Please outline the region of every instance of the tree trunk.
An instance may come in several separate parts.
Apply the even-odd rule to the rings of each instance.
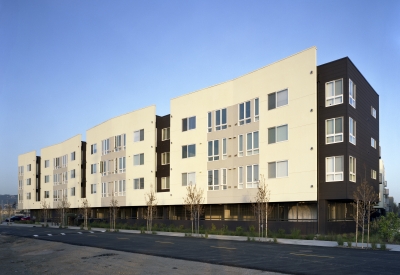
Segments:
[[[356,215],[356,247],[357,247],[358,231],[358,223],[359,221],[358,216],[359,212],[358,201],[357,199],[356,212],[357,212]]]

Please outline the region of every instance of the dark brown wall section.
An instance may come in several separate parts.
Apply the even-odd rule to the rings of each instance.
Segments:
[[[41,195],[40,197],[41,191],[41,180],[40,182],[41,174],[41,167],[40,162],[41,164],[41,158],[40,156],[36,156],[36,168],[35,166],[36,172],[36,201],[40,201]]]
[[[157,170],[156,174],[157,184],[157,192],[168,192],[171,190],[169,189],[161,189],[161,178],[164,177],[169,177],[170,175],[170,164],[165,165],[161,165],[161,154],[166,152],[170,152],[170,139],[162,141],[162,129],[171,127],[170,126],[170,115],[167,115],[163,116],[156,116],[157,139],[157,147],[156,151],[157,155]]]
[[[378,180],[379,172],[379,96],[350,60],[348,57],[318,66],[318,82],[317,84],[318,110],[318,189],[319,233],[324,233],[332,227],[327,225],[328,205],[328,201],[339,201],[348,202],[353,200],[353,193],[363,178],[366,178],[370,184],[374,186],[376,192],[379,192],[379,184]],[[332,156],[344,156],[344,180],[337,182],[326,182],[325,159]],[[332,144],[325,144],[325,119],[343,117],[343,142]],[[336,79],[343,79],[343,103],[325,108],[325,83]],[[349,117],[352,117],[356,122],[356,146],[349,142]],[[349,156],[356,157],[356,183],[349,181]],[[356,109],[349,104],[349,78],[353,81],[356,86]],[[371,137],[375,138],[377,145],[377,149],[371,148]],[[377,171],[377,180],[371,179],[371,169]],[[375,108],[378,116],[375,119],[371,114],[371,105]]]
[[[83,141],[81,143],[81,182],[81,198],[86,198],[86,151],[87,143]]]

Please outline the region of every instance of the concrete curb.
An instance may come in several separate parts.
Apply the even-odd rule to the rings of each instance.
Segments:
[[[329,247],[347,247],[347,242],[342,246],[338,246],[337,242],[333,241],[310,240],[290,239],[283,239],[279,238],[276,242],[281,244],[296,245],[310,246]],[[208,239],[226,240],[239,241],[247,241],[249,237],[241,236],[213,235],[209,234]],[[165,236],[178,237],[185,237],[186,233],[174,232],[155,231],[157,235]],[[386,244],[386,247],[389,251],[400,252],[400,245],[390,244]],[[41,227],[41,224],[27,224],[11,223],[10,226],[29,227]],[[122,233],[133,234],[141,234],[140,230],[128,230],[121,229],[118,231]],[[107,230],[106,228],[91,228],[91,231],[103,232]],[[266,242],[273,242],[272,238],[267,239],[263,238],[259,241]],[[74,226],[68,226],[68,229],[80,230],[80,227]],[[358,243],[357,246],[360,248],[365,247],[368,245],[365,243]],[[49,228],[60,228],[57,226],[49,225]],[[7,223],[3,222],[0,224],[3,226],[7,226]],[[259,240],[258,237],[254,237],[255,242]],[[355,247],[355,243],[353,242],[351,247]],[[371,248],[371,243],[367,246]],[[195,234],[194,237],[198,237]]]

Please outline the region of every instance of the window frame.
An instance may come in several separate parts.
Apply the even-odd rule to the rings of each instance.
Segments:
[[[354,182],[356,182],[356,158],[352,156],[349,156],[349,181]]]
[[[282,124],[284,125],[280,125],[268,128],[268,140],[268,144],[272,144],[284,142],[288,141],[289,137],[289,131],[288,124]],[[287,139],[285,140],[277,141],[278,139],[278,128],[283,127],[286,126]],[[274,136],[275,140],[272,142],[270,141],[270,137],[269,133],[270,133],[269,131],[272,130],[273,128],[275,132]]]
[[[349,142],[354,145],[356,145],[356,121],[351,117],[349,117]]]
[[[353,81],[349,78],[349,103],[352,107],[356,109],[356,86]]]
[[[376,140],[372,137],[371,138],[371,148],[372,146],[375,150],[377,146],[377,144]]]
[[[227,138],[223,138],[221,141],[221,150],[222,160],[228,159],[227,158]]]
[[[344,141],[344,121],[343,117],[335,117],[337,118],[333,118],[327,119],[325,121],[325,143],[326,145],[331,144],[339,143]],[[334,132],[333,134],[328,134],[328,121],[330,121],[333,120]],[[342,132],[340,133],[341,132],[336,133],[336,120],[339,120],[337,119],[341,119],[341,126]],[[333,142],[328,142],[328,138],[330,138],[333,137]],[[336,141],[336,137],[341,137],[341,139],[340,141]]]
[[[133,134],[134,140],[133,138],[134,143],[137,142],[145,141],[144,140],[144,129],[141,129],[134,131]],[[138,134],[138,138],[137,136]]]
[[[215,140],[211,140],[207,142],[207,147],[208,161],[216,161],[220,160],[219,154],[220,150],[219,140],[217,139]],[[210,143],[211,145],[211,156],[210,153]]]
[[[340,156],[336,156],[326,157],[325,160],[325,181],[328,182],[339,182],[344,181],[344,156],[342,155]],[[336,172],[336,158],[342,158],[342,171]],[[328,159],[333,159],[333,172],[328,172]],[[331,175],[333,175],[333,180],[328,180],[328,176]],[[341,180],[336,179],[336,175],[337,176],[339,175],[341,176]]]
[[[243,144],[245,144],[244,139],[244,134],[239,134],[238,137],[238,157],[243,157],[244,155],[244,149],[245,145]],[[242,147],[242,150],[240,150],[240,147]]]
[[[341,104],[343,104],[343,78],[339,78],[341,79],[337,79],[330,81],[326,82],[325,85],[325,107],[329,107]],[[328,91],[327,87],[329,83],[333,83],[334,84],[333,91],[335,92],[336,87],[336,83],[337,81],[341,81],[341,93],[340,95],[336,95],[330,96],[328,98],[327,93]],[[336,97],[337,98],[341,98],[341,102],[335,104]],[[333,100],[333,104],[329,105],[328,104],[328,100]]]
[[[161,136],[162,141],[169,140],[170,140],[170,127],[165,127],[167,128],[163,128],[161,134],[162,138]]]
[[[70,160],[73,161],[75,161],[76,157],[76,152],[74,151],[72,152],[71,153]]]
[[[96,194],[97,193],[97,189],[96,185],[98,184],[95,183],[93,184],[91,184],[91,194]]]
[[[169,176],[167,177],[161,177],[161,188],[162,190],[166,190],[170,189],[170,178]]]
[[[95,144],[91,144],[91,155],[98,153],[97,152],[97,143],[93,143]]]
[[[181,176],[182,182],[182,186],[188,186],[192,185],[190,186],[196,185],[197,178],[196,177],[196,172],[184,172],[186,173],[182,173]],[[195,182],[191,184],[189,184],[189,176],[191,175],[195,176],[194,177]],[[186,184],[184,184],[183,177],[184,179],[184,175],[186,179]]]
[[[221,108],[223,109],[215,110],[215,131],[219,131],[222,130],[227,129],[227,108]],[[225,123],[223,123],[223,113],[225,110]],[[217,112],[219,112],[219,121],[217,121]]]
[[[254,122],[259,121],[259,98],[255,98],[254,101]]]
[[[186,145],[183,145],[182,148],[182,159],[193,158],[191,157],[196,157],[196,144],[190,144]],[[189,148],[190,146],[194,146],[194,155],[190,156],[189,155]],[[184,157],[184,148],[186,148],[186,157]]]
[[[196,124],[196,116],[190,116],[192,117],[187,117],[182,119],[182,132],[186,132],[191,130],[195,130],[197,125]],[[193,128],[193,124],[191,128],[191,122],[193,123],[194,121],[194,126]],[[191,120],[192,119],[194,120]]]
[[[287,88],[271,93],[268,94],[268,111],[280,108],[288,105],[289,103],[289,90],[290,89]],[[287,94],[287,100],[286,104],[285,104],[278,106],[278,94],[283,92],[286,92]],[[273,104],[270,104],[270,99],[271,101],[273,97],[274,99],[274,103],[273,101],[274,106],[270,106]]]
[[[120,157],[115,160],[117,160],[117,164],[118,172],[119,174],[127,172],[126,171],[126,157]]]
[[[238,189],[243,189],[244,187],[244,166],[239,166],[238,169]]]
[[[76,177],[76,174],[75,169],[71,169],[73,170],[70,170],[70,178],[72,179]]]
[[[211,169],[213,170],[208,170],[207,175],[207,181],[208,191],[216,191],[220,190],[220,174],[219,169]],[[210,180],[210,171],[211,173],[211,181]],[[214,183],[217,182],[217,184]],[[210,185],[210,181],[211,183]]]
[[[45,168],[48,168],[50,165],[49,160],[45,160],[44,165]]]
[[[213,127],[212,124],[213,126],[212,121],[212,112],[208,112],[207,117],[207,122],[208,132],[212,132]]]
[[[246,188],[258,188],[258,186],[260,179],[260,175],[259,164],[253,164],[249,165],[246,165]],[[249,168],[251,168],[251,181],[249,181]],[[255,167],[257,167],[258,173],[257,177],[256,178]]]
[[[371,107],[371,114],[376,120],[376,116],[377,114],[376,109],[372,106]]]
[[[165,153],[161,153],[161,165],[166,165],[170,164],[170,152],[163,152]]]
[[[371,169],[371,178],[376,180],[376,173],[377,175],[376,170]]]
[[[246,156],[256,155],[259,154],[259,148],[260,144],[259,137],[259,131],[256,131],[252,132],[246,133]],[[256,132],[258,137],[257,142],[258,144],[256,148],[255,146],[255,134]],[[249,135],[251,135],[251,147],[250,149],[248,148],[249,144]]]
[[[135,166],[139,166],[144,165],[144,153],[140,153],[138,154],[134,154],[133,157],[133,165]],[[138,159],[138,163],[137,161]]]
[[[269,162],[268,163],[267,170],[268,168],[268,179],[276,179],[285,178],[289,177],[289,162],[286,158],[286,160],[280,160]],[[284,176],[278,176],[278,163],[283,163],[286,162],[287,170],[287,174]],[[274,164],[275,166],[275,172],[274,170],[275,175],[273,178],[269,173],[269,166],[270,164]]]
[[[239,126],[244,125],[250,123],[251,123],[251,101],[244,101],[246,102],[239,103],[238,106],[238,124]],[[240,111],[241,105],[243,105],[243,118],[240,118],[241,114],[241,109]],[[247,112],[250,115],[248,116],[247,117]],[[246,110],[249,109],[248,111]]]

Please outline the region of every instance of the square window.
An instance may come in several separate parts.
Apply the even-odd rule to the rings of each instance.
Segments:
[[[134,132],[134,142],[139,142],[144,140],[144,129],[139,130],[135,131]]]
[[[144,178],[137,178],[135,179],[134,180],[134,189],[144,189]]]
[[[134,166],[140,165],[144,165],[144,153],[140,154],[138,154],[134,155]]]
[[[268,144],[272,144],[274,143],[288,140],[288,125],[280,125],[282,126],[273,127],[268,129]]]
[[[286,89],[281,91],[272,93],[268,95],[268,110],[270,110],[287,105],[288,105],[288,89]]]
[[[327,157],[326,160],[326,182],[341,181],[343,181],[343,177],[344,165],[343,156],[335,156],[333,157]]]
[[[330,119],[326,120],[326,144],[336,143],[341,142],[343,142],[343,119],[341,118],[332,118],[334,119]]]
[[[195,157],[196,153],[196,149],[195,144],[191,144],[193,145],[188,145],[182,146],[182,158],[186,158]]]
[[[194,116],[192,117],[182,119],[182,131],[186,131],[195,129],[196,127],[196,117]]]
[[[195,172],[191,172],[189,173],[182,173],[182,186],[195,185],[196,183],[196,176]]]

